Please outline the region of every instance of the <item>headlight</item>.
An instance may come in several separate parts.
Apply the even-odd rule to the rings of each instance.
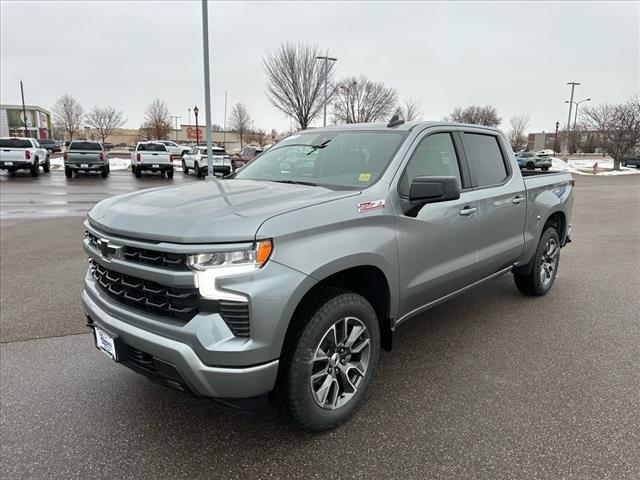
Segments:
[[[187,260],[187,266],[194,271],[196,285],[202,297],[220,300],[247,301],[246,297],[240,294],[218,289],[217,282],[218,278],[231,276],[255,271],[264,265],[270,257],[273,247],[272,240],[264,240],[256,243],[254,248],[245,250],[188,255]]]

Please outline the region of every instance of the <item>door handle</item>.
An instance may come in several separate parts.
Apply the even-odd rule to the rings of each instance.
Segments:
[[[514,197],[512,201],[512,203],[517,205],[518,204],[522,203],[525,199],[523,196],[517,195],[519,196]]]
[[[460,210],[459,214],[466,217],[467,216],[469,216],[477,212],[477,208],[473,207],[469,207],[467,206]]]

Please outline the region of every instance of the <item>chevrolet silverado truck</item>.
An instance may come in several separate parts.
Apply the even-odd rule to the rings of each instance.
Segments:
[[[11,137],[0,138],[0,169],[9,171],[10,173],[20,169],[29,170],[32,177],[38,177],[41,165],[45,174],[50,171],[50,159],[48,151],[40,146],[38,142],[34,138]]]
[[[139,142],[131,155],[132,171],[136,178],[140,178],[143,171],[159,172],[169,178],[173,178],[174,173],[173,160],[172,154],[168,152],[167,148],[163,143],[151,141],[152,142]]]
[[[109,158],[108,153],[104,147],[100,142],[87,140],[72,140],[67,149],[63,154],[65,172],[66,178],[71,178],[74,172],[78,173],[82,171],[86,172],[99,171],[102,177],[106,178],[110,172]]]
[[[494,128],[438,122],[404,123],[398,120],[385,124],[361,124],[320,128],[290,135],[227,179],[130,193],[101,201],[87,214],[84,248],[89,258],[82,299],[96,347],[112,359],[172,388],[244,408],[267,396],[279,404],[297,425],[312,432],[332,428],[347,419],[361,403],[374,373],[381,349],[391,350],[393,333],[411,318],[422,316],[432,307],[508,272],[523,295],[542,296],[551,290],[559,268],[560,249],[570,241],[574,181],[568,172],[521,172],[505,136]]]

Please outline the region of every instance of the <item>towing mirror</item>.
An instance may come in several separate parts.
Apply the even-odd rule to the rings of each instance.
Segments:
[[[409,200],[414,204],[422,204],[441,202],[460,198],[460,191],[461,189],[458,178],[453,176],[418,176],[413,179],[410,185]]]

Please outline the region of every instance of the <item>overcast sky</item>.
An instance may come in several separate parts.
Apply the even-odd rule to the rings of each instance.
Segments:
[[[441,120],[457,105],[494,104],[503,119],[501,127],[507,131],[509,117],[525,112],[531,116],[530,131],[553,130],[556,119],[565,125],[567,118],[568,81],[579,81],[576,99],[591,97],[595,103],[623,101],[640,90],[640,2],[470,2],[300,2],[280,3],[258,2],[209,2],[213,122],[223,124],[224,92],[228,91],[229,111],[235,102],[244,102],[258,129],[289,129],[289,120],[270,104],[265,94],[262,58],[282,42],[309,42],[325,48],[338,59],[336,70],[338,77],[362,74],[396,89],[400,99],[418,99],[427,119]],[[0,4],[0,102],[20,104],[19,79],[25,82],[25,102],[50,108],[59,94],[70,93],[87,109],[94,105],[112,105],[124,111],[128,121],[125,127],[138,128],[147,105],[156,97],[166,101],[172,115],[182,116],[181,122],[187,124],[188,108],[198,105],[204,122],[201,11],[200,1],[39,2],[2,0]]]

